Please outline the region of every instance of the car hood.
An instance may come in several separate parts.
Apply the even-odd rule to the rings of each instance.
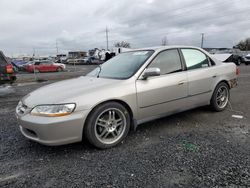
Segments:
[[[31,108],[37,105],[46,104],[55,104],[64,103],[77,102],[73,99],[85,94],[89,94],[88,95],[92,92],[98,92],[104,89],[112,87],[113,89],[116,84],[117,84],[118,86],[121,81],[122,80],[110,79],[99,78],[91,77],[83,77],[83,76],[78,78],[62,81],[45,86],[38,89],[25,96],[22,100],[24,104]]]

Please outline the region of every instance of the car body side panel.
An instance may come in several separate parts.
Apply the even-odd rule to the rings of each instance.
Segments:
[[[213,87],[212,88],[214,76],[218,75],[213,67],[208,67],[206,68],[201,68],[187,71],[189,88],[188,91],[189,96],[193,96],[211,92]]]
[[[224,81],[226,81],[231,88],[232,84],[231,86],[230,81],[235,80],[237,80],[236,69],[236,65],[233,63],[223,63],[220,65],[215,67],[215,70],[217,74],[216,79],[215,77],[214,82],[212,90],[214,90],[216,86],[217,86],[219,82]]]
[[[106,89],[87,94],[86,93],[84,98],[80,96],[75,98],[71,99],[71,101],[78,101],[78,106],[80,107],[75,110],[84,110],[88,109],[92,110],[93,109],[98,105],[105,102],[110,101],[115,101],[113,100],[121,101],[125,103],[129,106],[132,111],[134,118],[137,118],[138,114],[137,104],[136,93],[135,83],[130,82],[126,82],[128,83],[121,84],[118,86],[113,86],[115,87],[110,86],[106,87]],[[99,94],[102,93],[102,95]],[[66,100],[65,103],[67,102]]]
[[[143,119],[147,117],[154,116],[172,111],[174,111],[183,106],[185,106],[185,99],[183,101],[182,99],[187,97],[188,93],[187,74],[184,70],[183,72],[175,73],[171,74],[152,77],[145,80],[140,79],[136,81],[138,108],[139,119]],[[184,103],[179,105],[174,104],[179,100],[182,100]]]

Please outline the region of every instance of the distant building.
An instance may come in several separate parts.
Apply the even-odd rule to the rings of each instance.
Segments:
[[[68,52],[68,58],[71,59],[79,59],[87,56],[87,52],[83,51],[72,51]]]
[[[203,49],[212,54],[213,54],[219,51],[227,51],[232,49],[230,48],[203,48]]]

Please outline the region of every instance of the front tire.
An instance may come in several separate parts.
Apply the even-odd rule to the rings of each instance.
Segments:
[[[218,84],[215,89],[210,102],[210,106],[211,106],[213,110],[219,112],[219,111],[223,111],[226,107],[229,101],[230,96],[229,87],[226,83],[222,82]]]
[[[108,102],[96,107],[91,113],[87,119],[84,129],[84,134],[89,142],[93,145],[98,148],[103,149],[109,148],[114,146],[121,142],[127,135],[129,131],[130,127],[130,115],[128,111],[124,106],[119,103],[115,102]]]

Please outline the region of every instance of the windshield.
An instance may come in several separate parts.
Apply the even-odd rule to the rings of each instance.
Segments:
[[[120,54],[101,65],[101,67],[98,67],[88,74],[87,76],[98,76],[104,78],[125,79],[126,79],[134,75],[136,72],[144,63],[154,52],[153,50],[149,50],[145,51],[137,51],[127,52]]]

